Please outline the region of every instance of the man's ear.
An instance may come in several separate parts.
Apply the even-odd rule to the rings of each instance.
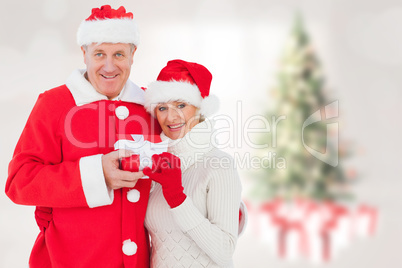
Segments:
[[[137,48],[135,45],[133,49],[132,48],[131,57],[131,64],[132,64],[134,59],[134,55],[137,49]]]
[[[86,63],[86,56],[85,58],[86,54],[86,49],[82,46],[81,45],[81,49],[83,53],[84,63],[85,65]]]

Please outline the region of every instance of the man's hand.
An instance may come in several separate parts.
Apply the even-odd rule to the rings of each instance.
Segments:
[[[122,188],[133,188],[136,184],[139,179],[144,176],[143,171],[137,172],[124,171],[119,168],[119,159],[133,155],[130,151],[126,150],[117,150],[102,156],[102,161],[103,171],[105,178],[106,183],[109,188],[114,190]]]

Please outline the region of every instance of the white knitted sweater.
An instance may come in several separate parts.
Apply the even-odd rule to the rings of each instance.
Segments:
[[[211,136],[213,132],[211,121],[204,121],[196,126],[183,138],[179,141],[170,140],[168,151],[180,157],[182,172],[182,182],[187,198],[181,205],[171,210],[163,196],[160,184],[156,183],[150,195],[145,224],[151,236],[152,253],[151,258],[151,267],[233,267],[232,256],[234,252],[238,236],[239,208],[241,197],[241,184],[235,167],[233,158],[227,154],[213,147],[211,143]]]

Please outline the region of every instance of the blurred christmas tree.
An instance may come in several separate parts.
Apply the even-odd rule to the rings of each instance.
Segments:
[[[273,91],[274,106],[268,113],[266,117],[271,127],[271,135],[266,135],[261,138],[261,144],[268,144],[269,149],[259,150],[260,158],[270,155],[271,161],[276,159],[276,165],[262,168],[257,176],[254,176],[251,196],[260,200],[268,200],[279,197],[284,199],[305,198],[316,200],[338,200],[349,196],[348,187],[349,182],[342,167],[339,163],[340,159],[346,156],[343,152],[342,145],[338,144],[338,135],[336,119],[330,119],[338,116],[338,102],[329,103],[325,96],[324,79],[319,61],[311,45],[308,34],[305,30],[301,16],[297,15],[289,38],[286,43],[278,75],[276,86]]]

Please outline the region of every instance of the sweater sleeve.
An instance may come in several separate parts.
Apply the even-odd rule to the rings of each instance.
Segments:
[[[61,132],[61,118],[66,105],[61,105],[53,95],[46,93],[42,93],[38,99],[30,115],[18,142],[12,159],[9,165],[9,174],[6,185],[6,193],[11,200],[17,204],[43,206],[50,207],[86,207],[110,203],[110,198],[106,201],[99,201],[107,199],[110,195],[106,188],[102,190],[102,197],[94,197],[86,198],[81,179],[81,170],[88,161],[80,161],[80,159],[73,161],[67,161],[63,160]],[[98,178],[98,185],[102,184],[102,178]],[[91,199],[99,199],[98,202]],[[55,107],[58,105],[62,107]]]
[[[183,204],[171,210],[177,223],[183,231],[189,235],[206,254],[220,266],[225,266],[231,263],[237,240],[239,217],[239,208],[241,200],[241,184],[237,172],[231,164],[232,167],[215,169],[205,170],[205,176],[210,176],[208,186],[209,190],[207,193],[207,217],[204,217],[195,206],[190,197],[187,197]],[[196,172],[201,172],[198,168]]]

